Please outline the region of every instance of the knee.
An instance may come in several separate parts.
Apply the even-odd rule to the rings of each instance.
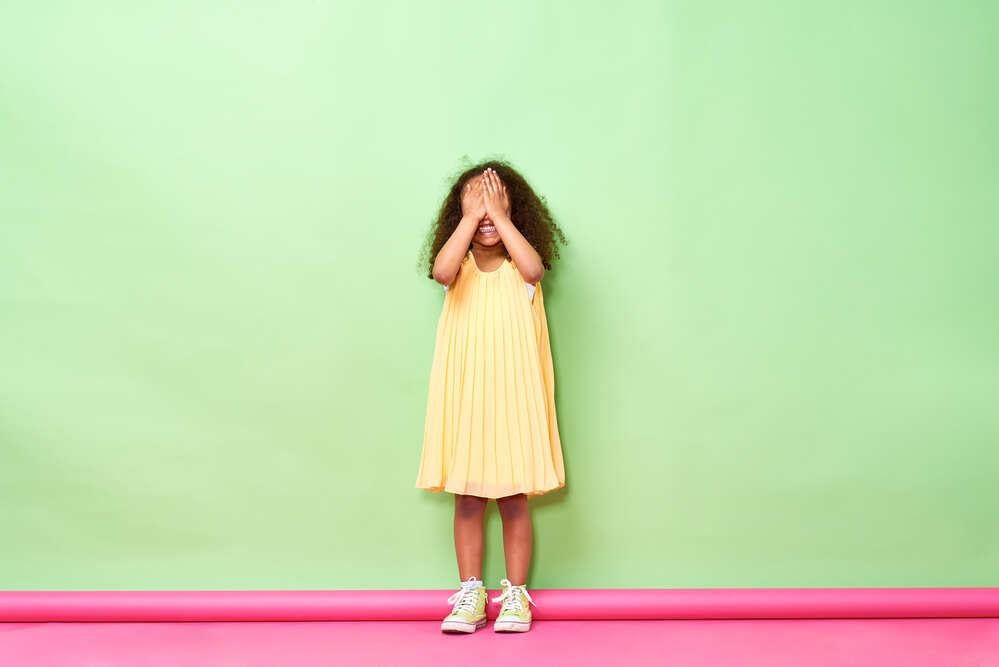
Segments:
[[[517,519],[528,515],[529,509],[526,494],[518,494],[516,495],[498,499],[497,504],[503,519]]]
[[[483,514],[486,503],[486,499],[473,496],[459,494],[455,494],[455,513],[462,517],[473,517]]]

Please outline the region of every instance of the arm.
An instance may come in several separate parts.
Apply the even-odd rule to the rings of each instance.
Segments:
[[[466,255],[479,223],[486,214],[486,210],[481,179],[469,179],[462,188],[461,197],[461,205],[462,217],[452,234],[442,247],[435,258],[432,274],[436,281],[446,286],[452,283],[461,267],[461,263]]]
[[[460,221],[455,230],[439,251],[434,261],[433,276],[436,281],[444,285],[450,285],[455,278],[478,226],[478,220],[473,216],[465,215]]]
[[[507,251],[511,256],[518,270],[525,281],[532,284],[540,281],[544,274],[544,267],[539,254],[516,228],[509,215],[510,211],[509,198],[505,186],[492,168],[487,168],[483,176],[483,180],[485,191],[483,195],[485,207],[497,230]]]
[[[525,281],[532,284],[540,281],[544,275],[545,270],[539,254],[520,232],[508,216],[501,216],[493,220],[507,250]]]

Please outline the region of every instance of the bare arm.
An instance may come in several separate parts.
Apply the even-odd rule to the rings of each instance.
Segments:
[[[473,178],[466,182],[461,193],[461,205],[462,217],[452,234],[439,251],[435,259],[432,274],[436,281],[446,286],[452,283],[458,272],[481,220],[485,217],[486,211],[482,179]]]
[[[493,169],[487,168],[483,176],[483,180],[485,191],[483,195],[485,206],[507,250],[525,281],[529,283],[536,283],[541,280],[544,274],[544,267],[539,254],[519,231],[509,217],[509,200],[505,186]]]
[[[525,281],[531,283],[536,283],[541,280],[544,274],[544,267],[539,254],[520,232],[508,216],[494,218],[494,224],[503,241],[504,245]]]
[[[460,221],[455,230],[439,251],[435,259],[433,270],[433,276],[436,281],[444,285],[450,285],[456,277],[462,261],[467,253],[471,241],[476,232],[480,218],[469,215],[465,215]]]

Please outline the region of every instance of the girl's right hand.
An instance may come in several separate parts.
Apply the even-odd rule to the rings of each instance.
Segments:
[[[484,195],[483,178],[471,178],[465,185],[462,192],[461,199],[462,214],[464,218],[469,218],[476,222],[482,221],[486,214],[486,209]]]

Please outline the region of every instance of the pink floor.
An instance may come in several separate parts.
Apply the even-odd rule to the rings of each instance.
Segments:
[[[536,620],[529,634],[494,634],[489,626],[470,636],[440,634],[438,621],[359,621],[128,623],[0,623],[0,665],[23,667],[201,667],[289,667],[309,665],[474,665],[478,667],[521,665],[637,665],[767,667],[879,666],[932,667],[999,667],[999,618],[956,618],[948,619],[580,621]]]

